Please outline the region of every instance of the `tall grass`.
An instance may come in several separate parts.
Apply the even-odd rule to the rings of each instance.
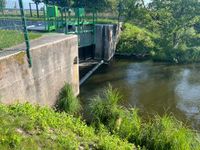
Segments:
[[[120,99],[121,101],[121,96],[119,92],[115,88],[114,90],[110,85],[104,92],[102,96],[96,96],[91,103],[90,106],[93,119],[93,123],[99,125],[98,128],[102,123],[110,131],[115,135],[118,135],[121,139],[125,139],[134,144],[147,149],[154,150],[200,150],[200,139],[199,134],[186,127],[183,123],[177,120],[172,116],[166,115],[162,117],[156,115],[151,121],[143,123],[141,118],[138,114],[138,109],[132,109],[128,110],[119,105]]]
[[[118,105],[122,97],[116,89],[114,89],[109,85],[107,89],[105,89],[102,96],[97,96],[93,99],[91,101],[90,106],[90,110],[93,122],[97,128],[101,123],[108,127],[111,132],[117,125],[117,120],[120,120],[122,111],[122,107],[119,105]]]
[[[199,150],[200,148],[200,141],[199,136],[196,132],[189,129],[184,126],[183,123],[177,120],[172,116],[165,115],[164,117],[157,116],[150,122],[144,125],[142,131],[141,129],[140,138],[141,142],[140,145],[142,145],[149,149],[156,150]]]
[[[69,114],[74,115],[75,115],[80,111],[81,107],[80,103],[77,97],[75,96],[71,85],[67,84],[66,83],[62,89],[61,89],[58,100],[56,106],[57,110],[62,111],[64,111]]]

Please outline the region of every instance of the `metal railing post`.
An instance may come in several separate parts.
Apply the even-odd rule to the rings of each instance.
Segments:
[[[29,65],[29,67],[32,67],[32,61],[30,53],[30,45],[28,33],[27,27],[26,20],[24,12],[24,9],[22,0],[19,0],[19,4],[20,8],[21,16],[23,28],[24,37],[26,46],[26,52]]]
[[[31,3],[29,3],[30,15],[32,17],[33,17],[32,12],[32,8]]]

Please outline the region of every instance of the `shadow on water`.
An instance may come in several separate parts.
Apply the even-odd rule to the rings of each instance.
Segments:
[[[184,65],[170,65],[162,63],[154,63],[150,61],[140,62],[135,62],[128,60],[119,59],[114,59],[110,64],[100,67],[96,72],[81,88],[80,98],[81,98],[83,104],[85,104],[86,110],[90,100],[97,94],[101,94],[104,88],[110,83],[113,87],[118,89],[123,95],[124,100],[122,104],[127,107],[136,107],[140,109],[141,115],[145,118],[157,114],[162,115],[166,113],[170,113],[174,115],[179,120],[183,121],[195,129],[200,130],[200,68],[200,64]]]

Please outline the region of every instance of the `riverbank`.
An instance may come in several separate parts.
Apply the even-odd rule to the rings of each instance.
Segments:
[[[199,133],[188,128],[174,117],[170,115],[165,115],[161,117],[157,115],[152,118],[148,122],[144,122],[138,114],[138,110],[134,108],[126,109],[119,104],[122,99],[122,95],[118,91],[110,86],[107,87],[101,95],[96,95],[89,104],[89,109],[87,109],[91,114],[91,120],[86,124],[79,112],[78,106],[79,104],[76,98],[71,94],[72,88],[68,85],[61,90],[58,100],[62,105],[56,105],[57,107],[53,109],[51,108],[34,105],[28,104],[30,103],[22,104],[6,105],[0,104],[0,118],[2,122],[0,125],[0,148],[3,149],[69,149],[85,149],[122,150],[144,149],[159,150],[199,150],[200,144]],[[137,148],[133,146],[137,144]]]
[[[188,47],[185,42],[185,44],[174,46],[174,47],[170,45],[169,41],[164,41],[163,36],[158,32],[151,31],[143,27],[137,26],[131,23],[125,23],[120,38],[119,42],[117,46],[117,51],[118,55],[134,57],[138,59],[145,59],[147,58],[152,60],[156,62],[166,62],[174,64],[184,64],[189,63],[200,62],[200,46],[199,42],[197,42],[199,39],[199,34],[195,32],[193,37],[188,42]]]
[[[70,150],[79,149],[114,149],[118,150],[129,149],[135,149],[133,144],[131,144],[126,141],[121,139],[115,135],[110,135],[106,130],[102,130],[97,133],[93,127],[86,125],[82,119],[78,117],[74,117],[66,113],[60,113],[50,108],[46,107],[35,106],[27,103],[28,104],[19,104],[7,106],[0,103],[0,118],[1,122],[0,127],[0,150],[13,149],[30,149],[34,150],[41,149],[66,149]]]

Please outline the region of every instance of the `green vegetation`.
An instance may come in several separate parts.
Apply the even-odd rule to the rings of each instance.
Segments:
[[[5,49],[3,48],[7,48],[23,43],[24,41],[24,39],[23,32],[22,32],[15,30],[0,30],[0,50]],[[37,33],[30,32],[29,34],[29,38],[31,39],[35,39],[41,37],[41,34]]]
[[[125,53],[137,54],[141,54],[143,55],[151,53],[151,50],[153,53],[153,51],[156,47],[156,45],[154,41],[158,36],[155,34],[153,34],[147,30],[143,28],[141,28],[137,26],[127,23],[126,23],[123,28],[123,31],[121,35],[119,43],[117,48],[118,52]]]
[[[6,5],[6,0],[0,0],[0,12],[3,13],[3,11]]]
[[[26,104],[19,104],[8,106],[1,104],[0,107],[0,118],[1,122],[0,127],[0,150],[15,149],[30,149],[34,150],[39,149],[85,149],[116,149],[120,150],[127,149],[133,150],[134,148],[133,144],[130,144],[123,140],[120,140],[116,135],[111,135],[103,129],[97,133],[95,131],[92,127],[88,127],[80,118],[75,118],[65,113],[60,113],[56,112],[52,109],[45,107],[34,106],[28,103]]]
[[[5,149],[84,149],[123,150],[136,149],[135,145],[137,145],[137,149],[162,150],[199,150],[200,146],[200,135],[188,128],[172,116],[165,115],[164,117],[156,116],[148,122],[143,120],[138,114],[138,109],[127,109],[119,105],[122,99],[122,97],[118,91],[109,86],[101,96],[97,96],[90,102],[90,110],[92,119],[88,126],[80,117],[75,117],[65,112],[59,112],[47,107],[35,106],[28,103],[24,104],[6,105],[0,104],[0,118],[1,122],[0,127],[0,149],[4,150]],[[65,85],[61,92],[60,96],[66,100],[68,98],[75,99],[72,95],[71,88],[69,85]],[[75,107],[71,107],[69,112],[76,112],[77,108]]]
[[[72,85],[66,84],[65,85],[61,90],[61,91],[59,95],[58,101],[56,106],[57,110],[62,111],[64,111],[69,114],[73,115],[77,114],[80,110],[81,105],[80,104],[80,103],[77,97],[74,95],[73,90],[71,86]]]
[[[161,117],[157,116],[149,122],[143,123],[141,118],[139,117],[137,109],[132,109],[128,110],[117,104],[121,101],[121,97],[118,91],[109,87],[102,96],[98,96],[93,99],[91,103],[91,112],[93,119],[93,123],[97,128],[102,124],[107,127],[110,132],[115,135],[118,135],[120,138],[128,140],[129,142],[139,146],[145,149],[156,150],[199,150],[200,146],[200,137],[196,132],[191,130],[186,127],[180,122],[171,116],[165,116]]]
[[[199,26],[200,16],[199,18],[200,2],[197,0],[176,0],[178,1],[170,0],[165,0],[161,1],[155,0],[146,5],[136,0],[127,0],[124,4],[125,11],[123,13],[128,23],[132,24],[132,27],[126,25],[121,37],[120,42],[118,46],[121,53],[124,52],[133,53],[139,55],[143,54],[144,52],[152,56],[152,59],[158,61],[165,61],[175,63],[181,63],[200,62],[200,30]],[[151,35],[157,35],[156,37],[154,36]]]
[[[117,120],[120,120],[121,116],[122,109],[118,104],[121,98],[117,90],[115,90],[110,86],[104,92],[104,93],[103,97],[98,96],[96,97],[92,100],[90,105],[92,118],[95,125],[97,127],[102,123],[110,129],[108,130],[112,131],[115,126],[117,127]]]

